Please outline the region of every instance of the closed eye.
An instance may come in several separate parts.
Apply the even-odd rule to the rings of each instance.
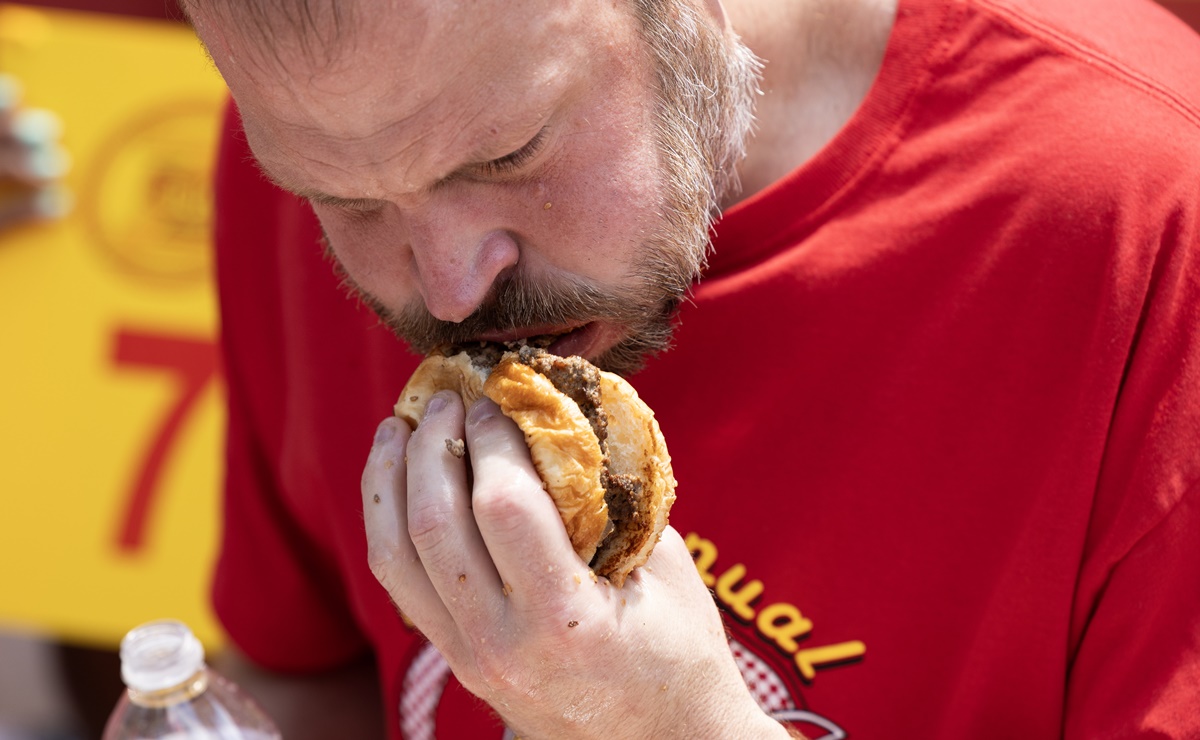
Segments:
[[[307,196],[308,200],[313,203],[353,213],[368,214],[380,210],[385,203],[378,200],[355,198],[344,198],[316,193]]]
[[[546,137],[547,127],[543,127],[521,148],[500,158],[481,163],[476,167],[480,173],[486,175],[495,175],[510,174],[519,170],[537,155]]]
[[[294,185],[276,176],[255,159],[261,173],[269,180],[280,188],[308,201],[313,204],[335,209],[354,215],[369,215],[379,212],[387,202],[379,200],[364,198],[348,198],[331,195],[314,189]]]

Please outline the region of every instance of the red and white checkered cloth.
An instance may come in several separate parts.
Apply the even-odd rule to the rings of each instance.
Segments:
[[[403,692],[400,705],[402,735],[407,740],[436,740],[436,709],[451,674],[450,668],[439,652],[430,644],[425,644],[410,665],[403,682]],[[783,681],[767,663],[735,640],[731,640],[730,645],[735,661],[754,697],[763,710],[780,720],[799,722],[810,722],[829,731],[819,740],[840,740],[846,735],[837,725],[818,715],[797,709]],[[505,731],[504,740],[513,738],[511,731]]]
[[[796,708],[783,681],[767,663],[733,639],[729,644],[737,665],[752,694],[764,711],[772,713]]]
[[[400,706],[400,719],[402,736],[408,740],[435,740],[436,709],[451,673],[449,665],[433,645],[427,643],[413,660],[404,678]]]

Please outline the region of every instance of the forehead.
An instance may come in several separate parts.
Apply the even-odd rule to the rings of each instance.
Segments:
[[[447,2],[443,0],[355,0],[339,16],[337,34],[330,32],[331,14],[313,13],[310,25],[274,22],[251,33],[228,20],[196,12],[196,27],[226,79],[241,110],[253,150],[268,167],[304,156],[311,166],[332,169],[377,164],[381,154],[392,160],[389,172],[405,171],[414,184],[439,166],[438,160],[458,153],[519,142],[487,142],[535,125],[596,66],[597,57],[614,57],[614,48],[627,47],[635,25],[624,4],[597,4],[542,0]]]

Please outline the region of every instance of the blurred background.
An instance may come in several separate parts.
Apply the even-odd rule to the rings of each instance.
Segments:
[[[170,0],[72,0],[0,2],[0,740],[72,740],[97,737],[122,688],[115,649],[128,628],[168,616],[186,621],[213,652],[223,641],[205,597],[216,545],[223,414],[209,243],[211,212],[210,174],[217,125],[225,99],[223,85]],[[1162,0],[1162,4],[1200,30],[1200,0]]]
[[[171,0],[77,0],[73,2],[0,3],[0,532],[0,740],[96,738],[121,689],[115,649],[126,630],[150,619],[173,617],[189,623],[211,651],[223,640],[206,603],[207,575],[216,547],[222,408],[209,244],[211,213],[210,178],[216,130],[224,101],[223,85]]]

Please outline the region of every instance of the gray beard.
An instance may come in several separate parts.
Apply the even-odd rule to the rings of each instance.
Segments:
[[[539,325],[573,325],[601,319],[624,329],[624,339],[592,361],[603,369],[626,376],[640,370],[648,358],[671,347],[674,313],[705,267],[710,246],[710,226],[719,214],[719,204],[737,189],[736,167],[742,158],[751,128],[761,66],[750,50],[734,38],[731,42],[704,22],[692,8],[679,0],[636,0],[647,49],[657,71],[659,89],[656,132],[664,189],[660,229],[645,243],[631,283],[617,288],[599,287],[578,282],[554,285],[530,281],[517,269],[510,278],[494,286],[480,307],[463,321],[455,323],[434,318],[419,300],[395,313],[363,291],[340,269],[344,283],[417,353],[426,354],[438,345],[466,343],[481,335]]]

